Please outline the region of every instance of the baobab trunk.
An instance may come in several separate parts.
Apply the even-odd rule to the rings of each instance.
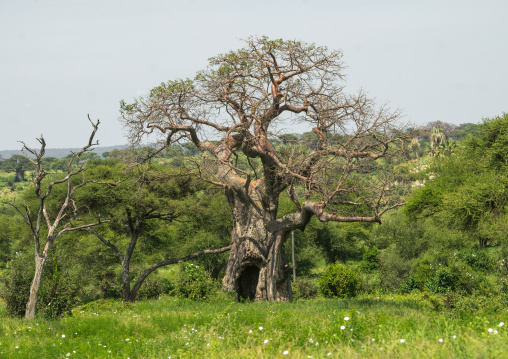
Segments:
[[[292,301],[292,292],[290,282],[290,271],[289,262],[285,254],[284,245],[286,238],[286,233],[282,231],[276,232],[270,232],[265,228],[268,223],[276,218],[278,194],[273,201],[257,201],[251,192],[249,197],[241,195],[238,191],[227,190],[226,192],[233,214],[232,246],[223,283],[224,289],[237,292],[239,298],[261,301]]]

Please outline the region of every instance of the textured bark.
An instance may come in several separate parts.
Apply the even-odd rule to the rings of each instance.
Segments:
[[[50,247],[53,241],[51,239],[47,241],[42,254],[40,257],[38,252],[36,250],[35,257],[35,271],[33,279],[31,284],[30,289],[29,299],[26,306],[25,317],[27,319],[32,319],[35,317],[37,309],[38,293],[44,267]]]
[[[258,301],[292,301],[292,292],[290,282],[290,271],[289,262],[284,251],[284,243],[286,239],[286,230],[270,232],[266,229],[267,224],[275,219],[278,194],[274,194],[272,200],[276,206],[266,206],[266,197],[263,201],[257,200],[259,194],[256,190],[252,190],[248,197],[243,195],[239,191],[229,190],[227,194],[233,213],[232,247],[226,270],[226,274],[223,280],[223,286],[225,290],[237,292],[240,298]]]

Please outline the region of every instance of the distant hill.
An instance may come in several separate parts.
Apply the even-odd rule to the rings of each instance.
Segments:
[[[54,149],[48,148],[45,153],[45,157],[49,157],[62,158],[68,155],[72,152],[76,152],[82,149],[80,148],[64,148]],[[97,153],[100,157],[104,152],[109,152],[115,149],[124,149],[129,147],[125,145],[116,145],[118,146],[96,147],[91,152]],[[0,154],[3,159],[7,159],[14,155],[19,154],[24,154],[19,150],[0,150]]]

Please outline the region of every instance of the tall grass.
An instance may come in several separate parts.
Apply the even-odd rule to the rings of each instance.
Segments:
[[[363,297],[347,300],[302,300],[292,303],[239,303],[224,299],[198,302],[170,297],[131,304],[123,304],[117,301],[97,301],[75,309],[72,316],[53,321],[37,318],[32,321],[7,318],[0,306],[0,358],[188,358],[192,357],[223,358],[463,358],[501,358],[508,352],[508,328],[501,323],[508,322],[508,313],[453,316],[450,312],[437,312],[420,297],[408,295],[395,297]]]

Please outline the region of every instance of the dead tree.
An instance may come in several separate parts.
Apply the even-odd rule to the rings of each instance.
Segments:
[[[80,188],[91,182],[100,183],[85,179],[85,169],[82,165],[76,165],[81,155],[90,150],[95,144],[93,140],[98,128],[99,120],[95,123],[89,119],[93,127],[88,143],[78,153],[73,153],[67,164],[66,173],[63,178],[48,182],[44,180],[48,173],[43,169],[42,160],[45,153],[46,143],[42,135],[37,139],[41,146],[39,150],[31,149],[24,142],[22,151],[35,167],[35,172],[33,180],[33,185],[37,200],[37,212],[33,214],[27,204],[19,204],[13,201],[12,205],[30,227],[32,232],[34,241],[35,267],[34,277],[31,284],[29,298],[26,309],[25,318],[33,319],[36,313],[38,293],[44,267],[49,252],[53,243],[64,233],[96,226],[101,223],[100,219],[91,223],[82,223],[79,217],[82,210],[73,199],[73,195]],[[60,202],[55,213],[50,213],[48,202],[55,186],[66,186],[64,198],[59,198]],[[101,182],[106,185],[115,186],[111,183]],[[43,244],[42,253],[41,244]]]
[[[121,102],[121,115],[133,144],[139,144],[147,136],[157,136],[162,150],[175,143],[192,142],[203,155],[186,162],[190,173],[223,189],[233,213],[232,247],[223,284],[225,290],[234,290],[242,297],[257,300],[292,300],[289,263],[283,245],[292,229],[303,230],[313,215],[321,221],[353,222],[357,221],[380,222],[381,214],[403,203],[394,193],[400,194],[400,181],[387,174],[377,160],[392,156],[401,148],[406,137],[398,124],[400,113],[378,106],[361,91],[354,95],[345,94],[343,86],[344,70],[340,52],[296,41],[272,40],[263,37],[246,39],[246,47],[211,59],[209,67],[193,79],[170,81],[151,90],[150,94],[129,104]],[[284,132],[295,132],[293,126],[299,123],[310,125],[318,140],[311,148],[291,142],[285,144],[277,141]],[[288,195],[295,204],[295,213],[277,218],[280,194]]]

